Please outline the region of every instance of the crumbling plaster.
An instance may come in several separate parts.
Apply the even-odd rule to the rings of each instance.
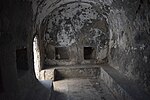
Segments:
[[[45,23],[45,31],[41,33],[39,33],[44,35],[43,39],[42,44],[44,44],[45,52],[44,50],[45,57],[44,55],[45,62],[46,64],[59,65],[82,64],[91,63],[102,63],[106,61],[107,61],[108,45],[109,36],[108,27],[108,23],[107,16],[109,12],[109,7],[105,5],[99,1],[95,1],[93,0],[87,1],[83,0],[79,1],[71,0],[72,1],[63,0],[58,1],[60,0],[52,2],[48,1],[43,1],[39,6],[36,15],[36,24]],[[59,61],[55,60],[55,47],[67,47],[69,50],[70,57],[68,61]],[[96,51],[96,53],[95,60],[89,61],[85,61],[83,55],[84,55],[83,48],[88,46],[90,47],[94,47]]]
[[[109,50],[109,62],[111,65],[129,78],[136,81],[145,88],[145,90],[149,91],[150,89],[150,79],[149,81],[150,74],[150,70],[149,66],[150,54],[149,49],[150,51],[150,39],[149,41],[150,35],[150,11],[149,13],[150,7],[150,1],[148,0],[138,0],[124,1],[116,0],[111,4],[109,18],[110,35]]]
[[[149,38],[150,16],[149,12],[150,8],[149,9],[150,1],[148,0],[133,0],[129,1],[121,0],[92,0],[84,1],[86,0],[81,0],[79,1],[69,1],[70,2],[83,2],[81,3],[89,2],[86,4],[91,4],[98,5],[100,6],[95,6],[99,9],[98,12],[102,11],[102,12],[98,14],[104,15],[106,15],[102,17],[105,18],[109,28],[109,54],[108,58],[109,64],[125,75],[129,78],[137,81],[147,90],[149,90],[149,83],[150,85],[149,76]],[[58,0],[51,2],[47,0],[42,0],[44,1],[38,2],[38,9],[35,14],[36,24],[41,23],[42,23],[43,19],[46,19],[50,13],[57,9],[57,10],[61,8],[60,5],[64,5],[68,2],[67,0]],[[104,14],[107,10],[106,9],[102,10],[103,6],[107,7],[106,6],[106,4],[108,8],[108,13]],[[76,52],[76,50],[75,49],[71,49],[72,51]],[[75,42],[73,41],[69,43],[73,44]],[[100,54],[104,54],[103,53],[99,53],[99,56],[101,56]],[[49,35],[45,35],[45,36],[50,37]],[[86,26],[85,30],[88,27]],[[72,30],[71,27],[70,30]]]

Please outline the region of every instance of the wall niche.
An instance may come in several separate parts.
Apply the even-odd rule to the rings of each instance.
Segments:
[[[67,47],[55,47],[55,59],[58,60],[69,60],[69,51]]]
[[[84,60],[90,60],[95,59],[96,51],[95,53],[95,48],[93,47],[84,47]]]
[[[27,48],[23,48],[21,49],[17,49],[16,52],[16,59],[17,69],[18,71],[23,70],[24,71],[28,70],[28,59],[27,52]]]

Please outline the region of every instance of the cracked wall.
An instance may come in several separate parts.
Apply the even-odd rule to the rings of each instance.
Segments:
[[[68,62],[76,63],[85,63],[83,60],[83,51],[81,46],[86,46],[97,45],[97,58],[101,59],[106,57],[105,54],[108,49],[104,49],[102,45],[103,50],[101,50],[100,42],[104,39],[101,38],[96,41],[92,42],[92,38],[94,41],[101,34],[105,33],[105,37],[107,33],[111,33],[107,35],[109,38],[109,54],[108,52],[109,58],[109,64],[125,75],[129,78],[136,81],[143,86],[148,91],[150,86],[149,75],[150,77],[149,70],[150,70],[149,65],[149,36],[150,18],[149,9],[150,1],[148,0],[117,0],[80,0],[80,3],[74,0],[70,0],[71,3],[68,2],[68,0],[54,0],[53,2],[46,0],[42,0],[37,4],[39,4],[38,8],[37,13],[35,13],[36,24],[42,25],[43,19],[50,21],[45,29],[49,31],[45,31],[44,44],[46,45],[42,46],[46,48],[46,54],[47,58],[46,62],[51,63],[54,57],[49,57],[54,54],[55,46],[68,46],[73,55],[70,57],[75,58]],[[90,17],[87,11],[81,11],[81,9],[79,6],[80,15],[72,10],[74,7],[73,2],[78,8],[78,5],[85,7],[88,5],[89,7],[92,6],[92,10],[94,10],[91,15],[96,11],[96,15],[102,16],[94,18],[94,16]],[[107,22],[109,28],[109,32],[107,32],[105,32],[105,28],[102,27],[106,25],[100,24],[104,22],[101,21]],[[82,17],[81,19],[88,20],[84,22],[79,20],[81,16],[85,16],[88,15],[86,19]],[[80,57],[76,57],[76,55],[78,50]],[[76,18],[72,18],[73,14],[77,16]],[[70,10],[72,14],[66,12]],[[100,21],[99,18],[105,19]],[[100,34],[96,32],[101,31]],[[75,29],[72,27],[77,26]],[[50,51],[54,51],[51,54]],[[70,4],[71,8],[68,7]],[[88,19],[93,19],[89,21]],[[94,29],[96,25],[96,30]],[[89,36],[94,34],[94,36]],[[83,6],[84,3],[86,6]],[[108,39],[107,37],[104,40]],[[60,13],[64,13],[64,15]],[[55,15],[58,14],[58,16]],[[65,16],[70,16],[68,17]]]
[[[109,50],[109,62],[111,65],[129,78],[136,81],[145,88],[145,90],[149,91],[150,89],[150,79],[149,81],[150,73],[150,67],[149,69],[150,61],[150,51],[149,53],[150,47],[150,11],[149,13],[150,7],[150,1],[148,0],[143,0],[122,1],[116,0],[118,1],[114,1],[110,4],[111,8],[109,16],[110,35]]]
[[[103,63],[107,59],[108,43],[109,38],[108,25],[106,17],[108,10],[107,6],[102,6],[102,9],[97,9],[97,5],[93,5],[89,3],[83,2],[71,2],[64,4],[59,7],[58,8],[53,10],[46,18],[47,24],[46,30],[44,36],[44,40],[45,56],[46,58],[45,63],[49,65],[62,65],[79,64],[83,64],[92,63],[90,64]],[[68,50],[69,55],[69,59],[67,60],[56,60],[55,57],[55,48],[58,47],[66,47]],[[96,53],[94,59],[88,60],[90,61],[84,60],[84,47],[92,47],[94,48]]]

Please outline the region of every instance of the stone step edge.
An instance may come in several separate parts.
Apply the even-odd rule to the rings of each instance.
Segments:
[[[97,78],[95,77],[99,78],[100,76],[100,67],[89,67],[85,68],[69,68],[68,70],[63,68],[59,69],[55,69],[55,73],[56,77],[55,75],[56,80],[59,80],[58,76],[59,78],[60,76],[60,80],[62,78],[63,79],[78,78],[84,78],[82,79],[89,78]],[[69,70],[70,70],[69,74],[71,71],[74,75],[75,74],[74,72],[77,72],[79,74],[75,76],[73,75],[69,76],[67,74]],[[64,73],[65,70],[66,73]]]
[[[120,74],[117,70],[110,66],[105,66],[101,67],[101,78],[105,83],[114,95],[118,100],[150,100],[150,96],[140,87],[137,85],[136,84],[136,83],[132,81],[127,79],[124,75]]]
[[[55,76],[56,76],[58,70],[62,70],[67,69],[65,70],[72,69],[86,69],[99,68],[99,72],[100,71],[100,67],[102,66],[96,66],[88,67],[90,66],[86,67],[78,66],[80,67],[61,67],[48,69],[42,70],[40,72],[40,79],[43,80],[49,80],[49,79],[54,81],[55,80]],[[48,77],[49,77],[49,78],[48,79]]]

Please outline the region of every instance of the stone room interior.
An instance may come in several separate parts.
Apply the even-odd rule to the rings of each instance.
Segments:
[[[150,0],[1,0],[0,3],[0,100],[150,100]]]

